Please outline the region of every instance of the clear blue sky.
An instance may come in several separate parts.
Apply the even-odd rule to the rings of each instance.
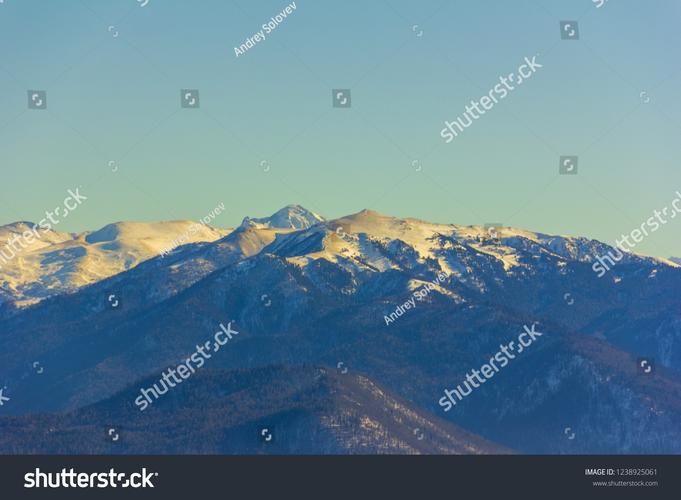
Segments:
[[[530,0],[446,1],[440,0],[296,1],[296,10],[262,41],[237,59],[233,50],[290,3],[285,1],[152,0],[143,8],[134,0],[6,0],[0,7],[0,166],[1,172],[0,223],[36,219],[63,200],[67,189],[79,186],[90,199],[57,228],[74,232],[120,220],[199,219],[222,201],[227,209],[216,222],[223,227],[238,224],[244,215],[266,216],[287,203],[298,203],[332,218],[368,208],[398,216],[412,216],[437,222],[467,224],[495,222],[544,232],[588,236],[608,242],[638,226],[681,191],[680,88],[681,1],[611,0],[598,9],[591,0]],[[484,94],[530,55],[545,67],[448,145],[439,137],[444,121],[456,119],[469,101]],[[639,251],[660,256],[680,255],[681,219],[664,227],[641,244]],[[578,176],[558,176],[558,155],[580,155]],[[28,89],[47,90],[48,110],[26,110]],[[180,88],[200,89],[200,109],[180,109]],[[580,40],[560,40],[560,20],[579,20]],[[332,108],[332,88],[351,88],[351,109]]]

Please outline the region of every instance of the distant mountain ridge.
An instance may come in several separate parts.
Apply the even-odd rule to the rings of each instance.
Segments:
[[[48,297],[71,292],[134,267],[161,254],[182,237],[185,245],[216,242],[233,231],[199,224],[199,231],[190,230],[195,223],[188,221],[169,221],[155,223],[135,222],[121,222],[107,225],[98,230],[81,233],[62,233],[51,230],[30,247],[16,253],[15,257],[0,267],[0,308],[30,306]],[[480,226],[439,225],[405,218],[401,225],[409,221],[419,229],[418,236],[424,236],[423,230],[430,231],[453,228],[456,236],[464,241],[487,244],[491,241],[506,243],[487,248],[509,269],[514,267],[513,246],[519,238],[543,245],[549,250],[565,257],[590,262],[598,255],[603,255],[611,247],[592,240],[547,235],[509,228],[496,228],[495,238],[491,238],[489,230]],[[298,205],[288,205],[269,217],[257,218],[245,217],[238,229],[267,230],[278,232],[282,230],[306,230],[329,222],[325,218]],[[388,231],[384,236],[408,239],[399,230],[391,229],[388,221],[399,220],[368,210],[364,210],[355,215],[331,221],[337,236],[352,231],[351,225],[355,225],[357,230],[363,228],[370,234],[373,230]],[[24,221],[0,227],[0,248],[13,236],[30,230],[35,224]],[[279,249],[287,240],[290,245],[298,236],[278,241]],[[424,241],[409,241],[423,251]],[[672,258],[666,261],[681,265],[681,259]],[[665,261],[641,256],[635,258],[652,261]]]
[[[6,312],[0,324],[0,376],[13,400],[0,414],[21,416],[30,429],[34,412],[76,412],[101,402],[107,409],[92,421],[100,424],[115,408],[107,406],[120,391],[134,390],[145,377],[154,376],[188,354],[220,321],[234,321],[242,333],[236,343],[212,360],[212,370],[259,370],[269,366],[314,366],[335,371],[340,364],[403,400],[413,410],[433,414],[502,447],[529,453],[681,453],[681,374],[681,269],[670,261],[628,254],[602,279],[591,269],[595,258],[613,248],[595,240],[548,235],[516,229],[442,224],[391,217],[368,210],[334,220],[308,220],[309,226],[297,229],[287,208],[283,217],[244,224],[219,240],[186,244],[164,258],[155,257],[70,293],[52,296],[31,307]],[[539,344],[446,415],[437,404],[443,389],[456,383],[520,331],[523,325],[536,323],[545,335]],[[427,297],[389,326],[382,319],[417,290],[441,275],[445,276]],[[173,451],[172,439],[154,434],[149,449]],[[640,358],[656,367],[649,375],[639,372]],[[113,311],[107,299],[114,292],[124,305]],[[37,360],[49,376],[36,376],[30,365]],[[564,431],[568,427],[577,433],[577,439],[567,441]],[[284,429],[299,429],[297,421],[285,419]],[[264,391],[270,385],[266,377],[258,380]]]
[[[52,230],[45,233],[29,247],[7,255],[8,263],[0,262],[0,306],[24,307],[35,304],[48,297],[71,292],[129,269],[172,248],[179,240],[184,245],[217,241],[229,234],[232,229],[221,229],[187,220],[150,223],[144,222],[121,222],[109,224],[98,230],[79,233],[62,233]],[[288,205],[268,218],[245,218],[239,228],[278,229],[304,229],[324,221],[324,218],[298,205]],[[0,251],[13,235],[19,236],[35,227],[34,223],[24,221],[0,226]]]
[[[11,302],[14,306],[23,307],[37,303],[47,297],[71,292],[134,267],[144,261],[157,256],[180,235],[187,235],[187,243],[211,242],[221,238],[231,231],[198,224],[198,230],[190,232],[189,228],[197,223],[190,221],[169,221],[156,223],[136,222],[121,222],[108,225],[96,231],[80,233],[60,233],[55,231],[41,232],[41,238],[28,248],[13,252],[14,257],[0,267],[0,302]],[[18,235],[30,230],[35,224],[23,222],[0,227],[0,250],[13,234]]]

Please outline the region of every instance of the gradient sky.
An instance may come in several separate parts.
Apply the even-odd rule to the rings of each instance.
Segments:
[[[542,232],[589,236],[610,243],[670,203],[681,185],[680,96],[681,3],[676,0],[611,0],[599,9],[589,0],[452,0],[296,1],[297,10],[255,47],[237,59],[233,50],[287,5],[288,1],[152,0],[143,8],[134,0],[6,0],[0,7],[0,166],[1,170],[0,225],[18,220],[37,220],[63,200],[67,189],[79,186],[90,199],[56,229],[67,231],[94,229],[118,220],[199,219],[222,201],[227,208],[215,224],[225,227],[237,225],[245,215],[265,216],[290,203],[299,203],[331,219],[368,208],[396,216],[459,224],[501,223]],[[469,101],[484,94],[530,55],[545,67],[448,145],[439,136],[444,120],[455,120]],[[639,252],[661,256],[680,255],[681,218],[654,233],[638,247]],[[558,155],[580,155],[578,176],[558,176]],[[47,90],[48,110],[27,110],[27,89]],[[352,109],[332,109],[332,88],[351,88]],[[579,20],[580,40],[560,41],[560,20]],[[200,90],[201,109],[180,109],[181,88]]]

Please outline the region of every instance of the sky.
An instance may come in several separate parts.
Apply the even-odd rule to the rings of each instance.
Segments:
[[[55,229],[76,232],[123,220],[201,219],[221,202],[227,207],[215,224],[224,228],[238,225],[244,216],[262,217],[294,202],[332,219],[368,208],[387,214],[455,224],[497,223],[546,233],[592,237],[611,244],[622,234],[630,232],[671,201],[681,189],[680,96],[681,3],[676,0],[610,0],[599,7],[591,0],[450,0],[295,1],[295,9],[277,27],[238,58],[234,51],[291,2],[263,0],[147,0],[5,0],[0,6],[0,218],[0,225],[20,220],[38,221],[76,186],[89,199]],[[533,56],[543,66],[449,144],[439,135],[445,121],[457,119],[470,101],[490,92],[502,77]],[[636,251],[656,256],[680,256],[681,217],[645,239]],[[351,108],[333,108],[332,89],[351,89]],[[46,90],[47,109],[28,109],[28,90]],[[578,156],[578,175],[557,175],[562,156]],[[181,89],[199,89],[199,109],[181,108]],[[561,40],[560,21],[578,22],[579,39]]]

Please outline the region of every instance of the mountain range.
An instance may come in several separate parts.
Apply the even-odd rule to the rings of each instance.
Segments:
[[[132,268],[144,261],[158,255],[178,237],[185,235],[188,243],[209,242],[222,238],[231,231],[196,224],[197,232],[188,231],[195,223],[187,220],[157,223],[123,222],[108,225],[96,231],[77,234],[48,231],[25,250],[16,252],[16,256],[0,268],[0,306],[9,303],[18,307],[32,305],[47,297],[75,291],[86,285],[96,282]],[[35,224],[28,222],[20,222],[0,227],[0,242],[4,242],[31,229]]]
[[[591,267],[613,247],[589,238],[548,235],[519,229],[439,224],[387,216],[368,210],[330,221],[295,204],[265,218],[248,218],[234,231],[207,227],[167,255],[160,253],[193,223],[188,221],[112,224],[98,231],[79,234],[53,233],[0,270],[0,385],[10,399],[0,409],[0,453],[30,453],[681,453],[681,266],[672,260],[629,254],[600,279]],[[143,413],[133,403],[141,388],[152,386],[164,370],[186,358],[229,321],[240,333],[198,372]],[[531,323],[543,332],[541,340],[447,413],[438,403],[445,389],[455,386]],[[419,290],[429,291],[394,322],[384,320]],[[32,224],[19,223],[0,228],[0,241]],[[113,445],[106,432],[112,427],[122,437]],[[274,432],[274,442],[263,442],[260,431]]]

